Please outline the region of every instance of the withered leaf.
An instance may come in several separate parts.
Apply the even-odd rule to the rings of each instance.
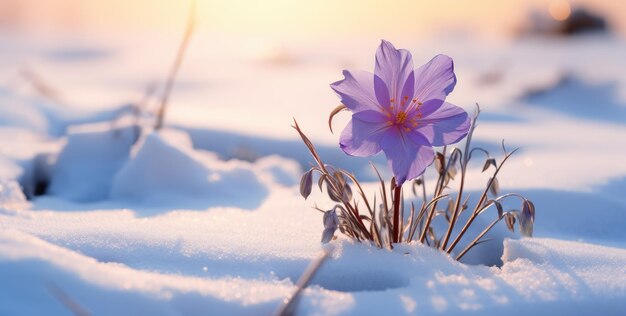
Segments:
[[[514,226],[515,224],[515,217],[514,215],[510,213],[506,213],[504,218],[508,229],[512,232],[515,232]]]
[[[483,166],[482,172],[486,171],[489,167],[490,166],[492,166],[497,167],[496,163],[495,158],[487,158]]]
[[[347,109],[347,107],[343,104],[341,104],[332,110],[329,116],[328,123],[331,133],[333,133],[332,125],[332,121],[335,115],[342,111]]]
[[[491,184],[489,188],[490,193],[495,196],[497,196],[499,191],[500,191],[499,183],[497,178],[490,178],[490,181],[489,181]]]
[[[304,173],[301,179],[300,184],[300,192],[302,196],[306,199],[307,199],[310,194],[312,190],[312,179],[313,169],[310,169],[310,170]]]

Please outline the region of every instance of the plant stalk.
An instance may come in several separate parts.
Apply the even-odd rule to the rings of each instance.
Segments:
[[[479,214],[479,210],[485,202],[489,190],[494,180],[497,176],[500,170],[505,163],[508,159],[517,149],[512,152],[507,154],[506,154],[502,162],[498,165],[486,187],[482,193],[479,200],[474,209],[470,217],[467,221],[463,227],[460,232],[446,251],[447,253],[451,253],[454,248],[458,243],[478,215]]]
[[[401,194],[401,186],[396,186],[394,189],[394,197],[393,201],[394,205],[393,207],[394,211],[393,228],[393,242],[395,243],[399,242],[400,238],[400,216]]]

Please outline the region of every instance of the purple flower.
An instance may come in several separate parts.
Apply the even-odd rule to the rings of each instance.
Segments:
[[[354,72],[343,70],[344,79],[331,84],[331,88],[339,95],[343,104],[353,112],[351,121],[342,132],[340,139],[340,145],[343,151],[349,155],[365,157],[384,151],[398,185],[420,176],[433,161],[434,153],[432,146],[441,146],[456,143],[467,135],[470,125],[469,115],[461,108],[446,102],[445,98],[453,89],[456,83],[452,59],[444,55],[437,55],[431,61],[417,69],[413,69],[412,55],[407,50],[395,48],[390,42],[383,40],[377,51],[374,74],[362,71]]]

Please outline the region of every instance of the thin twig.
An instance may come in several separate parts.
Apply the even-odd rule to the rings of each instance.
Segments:
[[[487,196],[488,191],[492,184],[505,162],[518,150],[516,149],[506,155],[503,160],[498,166],[494,172],[493,176],[491,177],[478,202],[475,207],[473,212],[463,227],[460,232],[446,251],[447,253],[451,253],[455,246],[456,246],[475,219],[480,213],[479,210],[484,203]]]
[[[437,204],[438,203],[433,203],[430,210],[424,226],[422,233],[420,237],[420,242],[423,243],[426,237],[427,232],[430,227],[431,222],[434,216]],[[440,170],[439,176],[435,190],[434,198],[438,197],[442,192],[445,185],[445,177],[447,172],[447,168],[446,166],[442,173]],[[443,168],[445,163],[445,159],[447,146],[443,146],[442,155],[444,161],[441,162]]]
[[[307,286],[310,281],[320,269],[322,265],[328,257],[330,253],[326,250],[323,250],[322,254],[317,258],[312,261],[301,276],[296,285],[296,289],[289,298],[285,299],[279,307],[274,311],[273,316],[282,316],[293,315],[296,307],[299,296],[301,293]]]
[[[452,215],[451,216],[448,228],[442,242],[441,249],[445,251],[448,242],[459,216],[462,197],[464,190],[465,180],[467,168],[472,151],[470,149],[472,136],[475,129],[477,125],[476,123],[480,113],[480,108],[477,103],[477,108],[475,112],[474,116],[471,122],[471,126],[469,131],[467,135],[465,146],[465,156],[459,152],[458,155],[460,155],[461,176],[458,194],[455,203]],[[453,152],[451,155],[455,153]]]
[[[394,191],[393,202],[393,242],[398,243],[400,239],[400,234],[401,232],[400,227],[400,215],[401,193],[401,186],[396,186],[393,191]]]
[[[504,216],[502,216],[493,221],[489,226],[485,229],[464,249],[462,251],[455,259],[458,261],[472,248],[478,244],[481,238],[495,226],[498,222],[504,218]]]
[[[63,99],[57,89],[55,88],[31,69],[29,68],[24,68],[20,70],[20,74],[32,87],[39,95],[52,101],[57,104],[61,105],[65,105],[67,104]]]
[[[53,282],[48,282],[47,287],[48,291],[60,302],[71,312],[76,316],[87,316],[91,315],[89,311],[82,306],[74,299]]]
[[[189,15],[186,28],[174,62],[168,76],[163,93],[160,106],[157,113],[157,120],[155,126],[155,130],[159,130],[163,125],[164,118],[170,95],[179,69],[183,61],[188,44],[195,27],[195,23],[196,5],[195,0],[191,0]]]

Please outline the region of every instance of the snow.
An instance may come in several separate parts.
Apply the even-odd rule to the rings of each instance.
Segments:
[[[221,162],[213,155],[200,152],[194,152],[189,139],[185,133],[167,131],[166,133],[152,133],[147,135],[145,139],[138,147],[135,157],[119,171],[114,180],[111,190],[111,198],[131,200],[146,202],[156,205],[166,203],[180,206],[191,199],[201,201],[207,205],[197,206],[202,209],[211,206],[235,206],[246,209],[252,209],[257,207],[267,194],[266,186],[261,183],[260,176],[243,162]]]
[[[305,292],[300,310],[307,314],[377,314],[382,312],[396,314],[429,313],[463,314],[469,312],[500,311],[515,315],[534,311],[542,313],[561,312],[589,313],[600,310],[605,314],[616,314],[623,309],[623,295],[626,290],[624,268],[626,250],[544,238],[505,242],[504,266],[500,268],[463,265],[429,248],[415,244],[398,247],[391,252],[344,241],[338,242],[332,250],[332,257],[320,271],[311,288]],[[0,235],[1,273],[11,272],[10,278],[17,281],[10,291],[3,292],[2,314],[14,314],[50,312],[63,313],[63,307],[49,294],[51,283],[96,313],[147,313],[162,315],[207,311],[232,314],[266,314],[293,289],[292,281],[272,275],[251,278],[207,275],[200,271],[195,274],[158,273],[132,268],[120,263],[104,262],[47,242],[28,234],[12,230],[3,230]],[[33,306],[30,300],[35,300],[39,303]]]
[[[470,110],[477,99],[484,111],[475,141],[500,159],[499,143],[504,137],[508,148],[521,147],[499,176],[503,191],[520,193],[533,201],[537,209],[534,238],[520,238],[500,225],[488,236],[494,240],[477,247],[460,262],[420,244],[400,245],[389,251],[341,237],[322,247],[322,214],[311,207],[330,208],[332,204],[315,190],[306,202],[298,193],[300,173],[310,167],[311,159],[291,127],[293,116],[317,145],[322,158],[363,178],[366,192],[374,195],[377,185],[368,160],[347,157],[336,147],[337,135],[348,117],[338,115],[334,135],[327,132],[326,117],[337,101],[327,84],[337,79],[343,67],[370,69],[375,41],[358,40],[329,47],[326,41],[287,42],[278,53],[229,53],[201,45],[191,49],[169,109],[166,127],[156,132],[149,128],[149,116],[133,122],[135,93],[163,68],[164,52],[153,48],[137,49],[129,43],[55,43],[61,58],[50,58],[50,48],[34,46],[21,53],[69,94],[69,104],[56,104],[17,84],[7,84],[0,92],[0,278],[0,315],[68,314],[68,299],[93,314],[130,315],[270,314],[294,290],[296,281],[310,262],[325,248],[330,255],[298,303],[297,315],[509,314],[514,315],[592,314],[621,315],[626,309],[626,197],[626,167],[623,163],[626,76],[622,73],[624,41],[618,38],[587,38],[558,41],[520,40],[502,44],[487,43],[456,45],[442,40],[421,51],[422,44],[406,39],[396,44],[416,52],[416,60],[440,51],[455,56],[459,84],[449,100]],[[469,172],[467,187],[474,201],[488,178],[476,164]],[[481,217],[468,235],[473,236],[495,216],[495,211]],[[247,40],[229,39],[222,44],[230,52],[249,44]],[[485,72],[502,72],[500,81],[484,81]],[[384,158],[372,159],[385,172]],[[574,61],[593,58],[594,66]],[[33,196],[45,184],[46,195]]]
[[[139,132],[139,127],[133,126],[111,129],[110,124],[103,123],[94,125],[79,125],[68,132],[67,142],[59,154],[51,175],[51,181],[48,190],[48,195],[57,196],[69,200],[84,202],[98,201],[107,198],[115,175],[119,170],[130,158],[130,150],[136,139]]]

